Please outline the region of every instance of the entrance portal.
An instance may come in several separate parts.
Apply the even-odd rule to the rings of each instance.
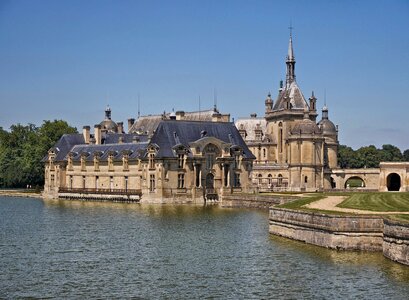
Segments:
[[[387,176],[387,185],[388,191],[399,191],[401,186],[401,179],[399,175],[395,173],[392,173]]]
[[[210,174],[207,174],[206,179],[206,188],[209,189],[213,189],[214,187],[214,175],[212,173],[208,173]]]
[[[344,188],[348,189],[351,188],[361,188],[365,187],[365,183],[363,179],[357,176],[352,176],[354,177],[350,177],[345,183],[345,184]]]

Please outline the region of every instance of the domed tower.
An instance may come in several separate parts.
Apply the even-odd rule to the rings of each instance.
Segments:
[[[310,119],[309,111],[306,107],[303,120],[297,121],[291,130],[288,138],[289,148],[289,158],[288,162],[290,187],[294,190],[298,190],[315,191],[323,188],[323,173],[324,139],[321,130],[315,122]]]
[[[329,120],[328,115],[328,108],[325,104],[322,110],[322,118],[318,124],[318,125],[322,132],[323,136],[325,140],[324,155],[324,161],[325,167],[331,168],[336,168],[338,164],[337,160],[338,142],[338,128]]]
[[[109,106],[110,105],[108,105],[105,110],[105,118],[100,124],[102,133],[117,133],[118,131],[118,125],[112,120],[111,119],[111,110]]]

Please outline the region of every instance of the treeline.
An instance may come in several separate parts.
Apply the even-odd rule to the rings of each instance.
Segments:
[[[19,124],[11,126],[9,132],[0,127],[0,188],[20,188],[29,186],[36,187],[42,187],[44,184],[44,165],[41,161],[48,151],[60,138],[64,133],[77,133],[77,129],[68,125],[67,121],[60,120],[46,121],[39,127],[33,124],[23,125]]]
[[[383,161],[386,162],[392,162],[409,161],[409,148],[402,153],[400,149],[394,145],[386,144],[380,149],[377,148],[373,145],[362,147],[354,151],[352,148],[345,145],[340,145],[338,151],[338,163],[341,168],[375,168],[379,167],[379,163]]]

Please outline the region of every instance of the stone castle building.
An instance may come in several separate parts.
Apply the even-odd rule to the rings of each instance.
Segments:
[[[164,203],[181,202],[201,203],[208,200],[217,200],[225,195],[243,192],[250,192],[251,188],[250,176],[254,157],[243,140],[234,124],[229,122],[229,115],[220,114],[217,109],[194,113],[179,112],[157,116],[140,117],[136,123],[130,118],[129,123],[129,133],[124,133],[122,123],[115,123],[111,118],[111,111],[109,107],[105,110],[105,119],[94,127],[94,133],[91,134],[89,126],[84,126],[82,134],[69,134],[62,136],[55,146],[49,150],[48,156],[44,158],[45,168],[45,177],[44,196],[50,198],[109,199],[123,201],[135,201]]]
[[[274,101],[269,93],[265,101],[265,113],[264,117],[259,118],[253,113],[250,118],[237,119],[236,126],[249,147],[256,157],[253,169],[253,182],[262,190],[270,190],[314,191],[332,188],[333,184],[331,177],[332,170],[337,167],[338,129],[330,120],[328,116],[328,109],[325,105],[322,111],[322,119],[317,122],[317,100],[314,93],[306,100],[297,83],[295,72],[295,60],[292,37],[290,36],[286,65],[286,79],[285,84],[281,83],[276,101]]]

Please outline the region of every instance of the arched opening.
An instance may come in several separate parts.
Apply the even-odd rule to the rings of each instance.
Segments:
[[[213,189],[214,187],[214,175],[212,173],[208,173],[206,176],[206,189]]]
[[[387,185],[388,191],[399,191],[401,186],[401,179],[399,175],[395,173],[392,173],[387,176]]]
[[[336,182],[334,178],[332,177],[330,178],[331,188],[334,189],[336,188]]]
[[[363,179],[357,176],[352,176],[354,177],[350,177],[345,183],[345,187],[346,189],[351,188],[361,188],[365,187],[365,183]]]

